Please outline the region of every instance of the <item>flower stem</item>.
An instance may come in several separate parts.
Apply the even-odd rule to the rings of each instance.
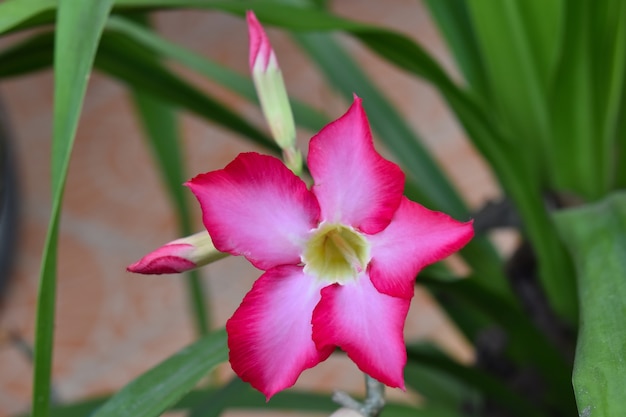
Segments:
[[[333,394],[333,400],[342,406],[356,411],[364,417],[377,417],[383,409],[385,403],[384,394],[384,385],[368,375],[365,375],[366,391],[366,397],[364,401],[360,402],[352,398],[351,396],[344,392],[337,392]]]

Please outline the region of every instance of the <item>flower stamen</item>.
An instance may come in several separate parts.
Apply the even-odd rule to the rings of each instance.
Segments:
[[[306,245],[302,257],[305,272],[313,275],[325,282],[342,284],[354,279],[367,268],[370,258],[370,247],[364,236],[349,226],[333,224],[323,224],[315,230]]]

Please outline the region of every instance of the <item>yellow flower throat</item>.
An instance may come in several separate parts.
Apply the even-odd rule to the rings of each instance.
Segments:
[[[364,236],[351,227],[337,224],[323,224],[314,231],[312,236],[306,244],[302,257],[304,264],[304,271],[326,282],[342,284],[357,278],[358,274],[365,270],[370,260],[370,246]]]

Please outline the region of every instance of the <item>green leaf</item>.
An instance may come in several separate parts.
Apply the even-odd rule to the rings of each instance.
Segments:
[[[492,110],[495,114],[493,121],[499,125],[508,138],[524,142],[524,147],[520,147],[519,158],[525,157],[526,162],[535,168],[530,173],[541,176],[548,148],[549,132],[549,116],[546,98],[546,86],[542,79],[538,55],[529,35],[534,27],[528,27],[521,11],[521,2],[511,1],[490,1],[472,0],[467,3],[485,66],[493,99]],[[538,0],[526,0],[538,4]],[[526,10],[533,8],[525,5]],[[556,22],[547,22],[554,26]]]
[[[51,215],[42,258],[37,305],[34,362],[34,373],[32,409],[34,417],[47,417],[49,409],[56,292],[56,266],[59,220],[66,177],[80,113],[89,75],[100,35],[113,2],[103,0],[95,6],[89,3],[62,1],[59,8],[54,61],[54,101],[53,136],[51,160],[52,171],[51,176],[52,202]]]
[[[615,189],[620,188],[615,177],[619,176],[624,161],[615,158],[615,148],[625,143],[626,128],[624,126],[624,105],[626,101],[626,3],[619,0],[607,0],[605,7],[594,9],[596,18],[592,21],[592,27],[596,35],[594,39],[594,54],[593,59],[594,79],[599,87],[598,101],[595,109],[600,125],[602,139],[596,153],[601,172],[600,180],[603,189]]]
[[[203,401],[192,409],[189,413],[187,417],[217,417],[226,409],[229,404],[237,404],[237,401],[246,390],[249,389],[249,385],[237,377],[236,377],[216,391],[211,395],[206,397]]]
[[[484,99],[488,98],[490,94],[482,57],[479,50],[474,29],[470,20],[466,2],[462,0],[427,0],[426,2],[431,14],[445,38],[466,81],[477,94]]]
[[[577,193],[587,198],[591,198],[598,193],[604,194],[598,183],[598,172],[594,166],[593,149],[599,143],[594,135],[597,121],[594,120],[593,101],[595,87],[592,83],[591,66],[591,39],[588,14],[593,7],[587,2],[568,2],[566,9],[565,34],[561,48],[562,52],[555,77],[551,101],[554,123],[553,143],[554,151],[552,156],[555,167],[553,170],[554,186],[568,191]]]
[[[120,17],[112,16],[107,23],[107,29],[113,31],[121,33],[131,38],[143,47],[151,50],[162,58],[170,58],[218,83],[222,86],[253,102],[258,102],[254,85],[251,79],[180,46],[166,40],[149,30]],[[306,104],[292,99],[290,101],[297,124],[316,132],[329,122],[328,118]]]
[[[554,115],[553,152],[554,156],[553,167],[554,186],[577,194],[588,200],[595,200],[603,197],[614,185],[614,177],[620,166],[613,157],[618,134],[619,114],[626,61],[626,6],[622,0],[606,0],[593,3],[585,2],[566,2],[564,35],[550,103]]]
[[[408,363],[415,363],[432,369],[454,378],[468,387],[476,390],[489,397],[515,414],[521,417],[538,416],[545,416],[546,414],[529,401],[510,389],[499,380],[483,371],[457,363],[439,351],[438,349],[431,345],[416,344],[407,346]]]
[[[226,333],[223,329],[205,337],[185,348],[142,375],[126,386],[116,394],[104,405],[95,412],[92,417],[156,417],[175,404],[215,367],[228,359],[228,349],[226,343]]]
[[[36,71],[51,67],[53,58],[54,36],[53,32],[46,32],[34,35],[5,49],[0,52],[0,59],[2,63],[0,67],[0,77],[7,78],[24,75]]]
[[[58,2],[57,0],[6,0],[0,4],[0,34],[16,28],[21,24],[33,19],[38,16],[51,11],[55,8]]]
[[[444,405],[450,408],[460,410],[462,407],[479,400],[477,392],[454,375],[449,374],[427,364],[412,360],[407,363],[404,372],[406,385],[417,392],[425,398],[427,404],[432,405]]]
[[[626,315],[626,204],[626,192],[621,192],[609,196],[598,203],[564,211],[555,215],[559,231],[566,242],[576,263],[581,317],[573,380],[580,416],[613,416],[626,415],[626,405],[622,399],[626,382],[626,362],[623,355],[626,350],[626,330],[623,319]]]

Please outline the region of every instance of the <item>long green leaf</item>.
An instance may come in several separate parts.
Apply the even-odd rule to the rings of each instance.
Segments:
[[[0,4],[0,34],[4,33],[19,26],[21,24],[33,19],[37,16],[54,10],[58,2],[57,0],[6,0]]]
[[[51,31],[34,35],[5,49],[0,52],[0,58],[2,62],[2,66],[0,66],[0,77],[5,78],[20,76],[43,69],[51,67],[53,59],[54,35]]]
[[[598,203],[557,213],[556,218],[559,229],[576,262],[581,308],[581,323],[576,355],[573,381],[580,415],[589,416],[613,416],[626,415],[626,405],[622,399],[626,382],[626,362],[623,357],[626,350],[626,330],[623,319],[626,315],[626,204],[626,192],[621,192],[612,195]]]
[[[175,404],[215,367],[228,359],[228,351],[226,343],[226,333],[223,329],[205,337],[185,348],[142,375],[126,386],[94,413],[92,417],[156,417]]]
[[[555,75],[551,104],[554,114],[554,168],[555,186],[576,193],[589,201],[603,197],[614,184],[614,176],[619,167],[614,156],[619,111],[626,60],[626,10],[624,2],[616,0],[607,0],[591,4],[587,2],[566,2],[565,34],[562,45],[558,69]]]
[[[257,102],[256,90],[251,79],[182,47],[166,40],[149,30],[120,17],[112,16],[107,23],[107,29],[122,33],[163,58],[173,59],[183,65],[216,82],[226,88],[251,101]],[[319,130],[330,121],[326,116],[298,100],[290,99],[291,104],[297,124],[313,131]]]
[[[529,36],[530,28],[526,26],[521,11],[520,1],[490,1],[472,0],[467,3],[475,30],[490,84],[490,88],[494,101],[493,111],[500,126],[509,137],[524,143],[520,150],[527,149],[526,163],[535,165],[533,172],[540,174],[543,160],[548,148],[547,143],[549,135],[549,116],[546,98],[546,85],[542,82],[538,59]],[[536,0],[526,0],[536,4]]]
[[[438,371],[450,376],[472,388],[479,391],[510,410],[515,415],[522,417],[531,416],[545,416],[545,414],[529,401],[513,391],[496,378],[480,370],[459,364],[443,354],[431,345],[411,345],[407,347],[408,363],[416,363],[421,365]]]
[[[32,408],[34,417],[47,417],[49,409],[56,291],[56,263],[59,222],[65,183],[69,162],[88,79],[98,42],[113,1],[102,1],[95,6],[84,2],[78,3],[62,1],[58,10],[55,53],[54,60],[54,109],[51,169],[52,207],[41,267],[37,308],[35,343],[33,395]]]
[[[588,16],[593,6],[588,2],[568,2],[566,9],[565,34],[561,48],[562,52],[555,77],[551,103],[554,123],[552,160],[554,165],[553,174],[554,182],[553,186],[590,198],[604,193],[598,182],[598,171],[594,166],[593,147],[597,146],[598,140],[594,136],[597,123],[593,109],[595,88],[592,82],[591,65],[591,30]]]
[[[406,364],[404,372],[405,380],[407,387],[417,392],[424,397],[426,403],[434,405],[440,405],[459,410],[463,407],[480,400],[480,396],[477,391],[461,381],[454,375],[418,361],[411,360]]]
[[[426,3],[439,28],[444,36],[467,83],[478,96],[488,100],[490,94],[482,57],[478,46],[474,29],[470,20],[466,2],[462,0],[427,0]]]
[[[203,401],[192,409],[189,413],[187,417],[217,417],[230,405],[236,405],[238,400],[249,387],[247,384],[237,377],[235,377],[221,388],[211,395],[206,397]]]
[[[602,194],[596,190],[596,197],[604,196],[614,185],[614,175],[621,169],[621,165],[615,158],[614,153],[619,134],[623,136],[624,132],[616,131],[617,126],[624,117],[624,113],[619,113],[619,108],[624,97],[623,86],[626,82],[626,2],[619,0],[606,0],[595,4],[592,9],[590,26],[592,35],[592,73],[595,96],[594,111],[598,126],[596,136],[587,139],[594,144],[591,148],[594,163],[598,171],[598,187]]]

